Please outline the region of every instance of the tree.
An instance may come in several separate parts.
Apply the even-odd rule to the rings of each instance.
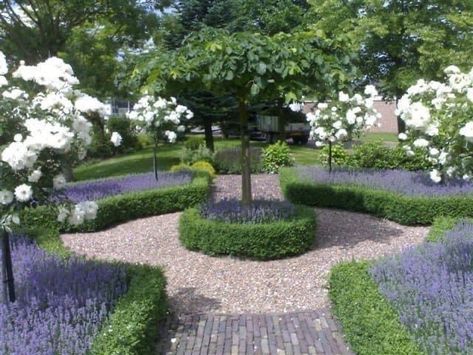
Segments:
[[[186,40],[185,44],[176,51],[164,54],[153,52],[138,72],[146,77],[147,82],[146,89],[154,92],[195,88],[208,90],[219,95],[225,94],[232,95],[238,103],[242,152],[241,156],[242,166],[242,203],[250,204],[252,199],[251,186],[250,159],[248,121],[248,107],[251,102],[283,99],[287,101],[295,100],[305,93],[316,91],[319,97],[327,96],[333,90],[337,90],[348,77],[349,69],[350,57],[345,54],[342,42],[337,40],[326,40],[316,37],[313,33],[279,34],[271,37],[252,33],[231,33],[223,30],[205,29]]]
[[[313,1],[311,21],[315,27],[324,31],[329,35],[333,34],[344,33],[351,38],[352,49],[359,53],[358,67],[364,75],[358,84],[376,83],[386,98],[400,98],[407,88],[420,77],[430,80],[440,80],[443,76],[442,69],[454,63],[465,70],[469,69],[473,47],[473,2],[466,0],[452,1],[433,0],[435,1],[393,0],[386,1],[370,0],[342,1],[333,0]]]

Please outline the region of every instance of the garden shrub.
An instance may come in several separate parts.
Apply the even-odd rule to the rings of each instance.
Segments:
[[[205,161],[211,164],[212,164],[214,160],[214,156],[212,152],[204,145],[200,145],[197,149],[193,149],[185,148],[182,150],[181,157],[181,163],[188,164],[190,165],[196,162],[201,161]]]
[[[393,148],[384,145],[382,141],[376,141],[362,144],[354,148],[352,154],[348,156],[344,163],[347,165],[358,168],[392,169],[402,169],[411,171],[426,170],[430,169],[431,165],[422,152],[418,150],[413,151],[414,155],[410,157],[400,145]]]
[[[228,148],[217,151],[214,156],[214,165],[216,169],[219,174],[241,174],[241,149],[238,147],[234,148]],[[250,156],[251,160],[250,163],[251,173],[259,173],[263,171],[262,166],[262,149],[258,147],[250,147]]]
[[[128,152],[134,149],[139,148],[140,144],[139,144],[136,132],[133,126],[131,121],[127,117],[121,116],[110,116],[106,123],[106,127],[108,128],[109,132],[117,132],[122,138],[121,144],[117,147],[113,147],[114,152],[123,153]]]
[[[285,167],[294,165],[294,160],[291,155],[289,147],[286,142],[279,141],[263,149],[262,154],[262,163],[264,171],[270,173],[277,173],[281,167]]]
[[[315,214],[311,208],[297,206],[297,210],[294,216],[285,220],[274,221],[266,223],[230,223],[208,219],[202,216],[198,208],[192,208],[184,211],[179,222],[180,240],[185,247],[191,250],[198,250],[210,255],[228,255],[263,260],[276,259],[300,254],[310,249],[315,239]]]
[[[280,177],[282,189],[286,198],[293,203],[311,206],[336,208],[359,212],[365,212],[406,225],[430,225],[439,216],[463,217],[473,217],[473,199],[471,195],[446,195],[437,197],[415,196],[402,194],[377,188],[338,183],[334,184],[312,181],[300,177],[296,169],[286,169],[281,170]]]
[[[363,355],[397,355],[401,354],[407,355],[424,354],[409,333],[406,327],[401,324],[398,314],[395,310],[379,291],[377,286],[369,274],[370,263],[364,262],[351,262],[340,264],[332,268],[329,280],[329,294],[334,314],[341,323],[343,332],[351,347],[355,353]]]
[[[197,161],[191,165],[191,169],[197,170],[199,171],[203,171],[207,173],[211,179],[215,178],[216,174],[216,172],[212,165],[209,163],[205,161]]]
[[[338,166],[344,166],[348,164],[349,159],[349,155],[345,149],[342,144],[333,144],[332,147],[332,164]],[[319,159],[324,166],[328,166],[329,148],[326,144],[321,150],[320,153]]]
[[[185,141],[184,146],[186,149],[193,150],[197,150],[201,147],[199,146],[205,146],[205,140],[203,137],[195,136],[191,136]]]

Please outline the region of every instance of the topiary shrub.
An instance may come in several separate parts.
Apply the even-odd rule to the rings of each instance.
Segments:
[[[349,160],[349,155],[345,148],[340,144],[333,144],[332,147],[332,164],[338,166],[344,166],[348,164]],[[329,146],[325,145],[321,150],[319,159],[324,166],[328,166],[329,150]]]
[[[262,163],[264,171],[270,173],[278,173],[280,168],[294,165],[294,160],[291,155],[289,147],[286,142],[280,141],[275,143],[262,150]]]
[[[212,165],[209,163],[205,161],[197,161],[190,166],[191,169],[196,170],[207,172],[211,179],[215,178],[216,174],[216,172]]]
[[[276,259],[300,254],[310,249],[314,242],[316,221],[313,209],[301,206],[296,206],[294,215],[286,219],[257,223],[228,222],[218,219],[207,218],[199,208],[192,208],[185,211],[181,216],[179,223],[180,240],[185,247],[191,250],[197,250],[210,255],[228,255],[261,260]],[[232,219],[227,214],[225,218]]]
[[[230,148],[219,150],[215,153],[214,158],[214,165],[216,169],[219,174],[241,174],[241,149],[238,147],[234,148]],[[250,163],[251,173],[259,173],[263,171],[262,166],[262,161],[261,157],[262,153],[262,149],[258,147],[251,147],[250,149],[251,165]]]

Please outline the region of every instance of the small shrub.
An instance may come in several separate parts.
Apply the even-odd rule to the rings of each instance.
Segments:
[[[275,259],[300,254],[310,249],[315,239],[315,215],[313,209],[297,205],[295,214],[291,218],[264,223],[232,223],[204,218],[197,208],[188,209],[182,214],[179,222],[180,240],[185,247],[191,250],[198,250],[210,255],[230,255],[263,260]]]
[[[181,154],[181,163],[188,164],[192,164],[199,161],[205,161],[211,164],[213,163],[214,159],[213,153],[204,145],[200,145],[197,149],[194,149],[184,148]]]
[[[191,165],[191,169],[193,169],[207,172],[211,179],[212,179],[216,176],[216,172],[212,165],[209,162],[205,161],[197,161]]]
[[[286,142],[279,141],[264,149],[262,153],[263,165],[263,171],[271,173],[278,173],[280,168],[294,165],[294,161],[291,156],[289,147]]]
[[[138,148],[139,144],[136,132],[131,122],[128,118],[120,116],[112,116],[107,120],[106,125],[109,132],[117,132],[121,135],[122,139],[120,146],[112,148],[116,152],[122,153]]]
[[[190,136],[185,142],[184,147],[187,149],[194,150],[198,150],[200,146],[205,146],[205,140],[203,137],[195,136]]]
[[[349,155],[343,145],[339,144],[333,144],[332,147],[332,164],[338,166],[344,166],[348,164],[349,159]],[[328,166],[329,150],[329,146],[325,145],[321,150],[319,159],[324,166]]]
[[[178,164],[171,166],[170,171],[170,172],[174,173],[181,172],[191,172],[192,170],[191,166],[187,164],[181,163],[179,164]]]
[[[151,146],[154,145],[153,139],[151,135],[149,133],[143,132],[138,134],[137,133],[137,137],[139,148],[146,148]]]
[[[415,155],[413,156],[408,156],[405,150],[400,146],[393,148],[388,147],[380,141],[362,144],[356,147],[351,155],[347,157],[346,164],[353,167],[362,168],[391,169],[402,169],[411,171],[424,170],[430,169],[431,165],[420,151],[414,151]]]
[[[220,150],[215,153],[214,158],[214,165],[218,173],[223,174],[241,174],[241,149],[238,147],[234,148],[229,148]],[[251,161],[250,163],[251,173],[258,173],[262,172],[262,162],[261,157],[262,153],[262,149],[258,147],[250,147],[250,155]]]
[[[285,201],[280,201],[260,200],[254,201],[248,206],[242,204],[241,201],[234,199],[226,199],[216,202],[211,201],[201,205],[200,212],[202,217],[207,219],[232,223],[264,223],[288,219],[295,214],[295,206],[289,202]]]

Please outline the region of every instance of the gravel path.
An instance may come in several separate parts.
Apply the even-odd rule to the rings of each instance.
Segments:
[[[328,306],[326,283],[328,272],[333,265],[343,260],[375,258],[386,254],[395,253],[423,241],[429,228],[423,227],[408,227],[362,214],[334,210],[316,209],[318,224],[316,244],[312,250],[301,256],[288,259],[264,262],[258,262],[225,257],[211,257],[187,250],[179,244],[177,226],[180,213],[159,216],[132,221],[104,231],[90,234],[68,234],[62,236],[65,245],[77,253],[102,259],[159,265],[163,267],[168,281],[168,292],[173,310],[178,314],[212,313],[223,314],[290,312],[319,309]],[[255,197],[281,198],[278,177],[273,175],[255,175],[253,179]],[[213,193],[215,198],[239,196],[240,176],[219,176],[216,181]]]

